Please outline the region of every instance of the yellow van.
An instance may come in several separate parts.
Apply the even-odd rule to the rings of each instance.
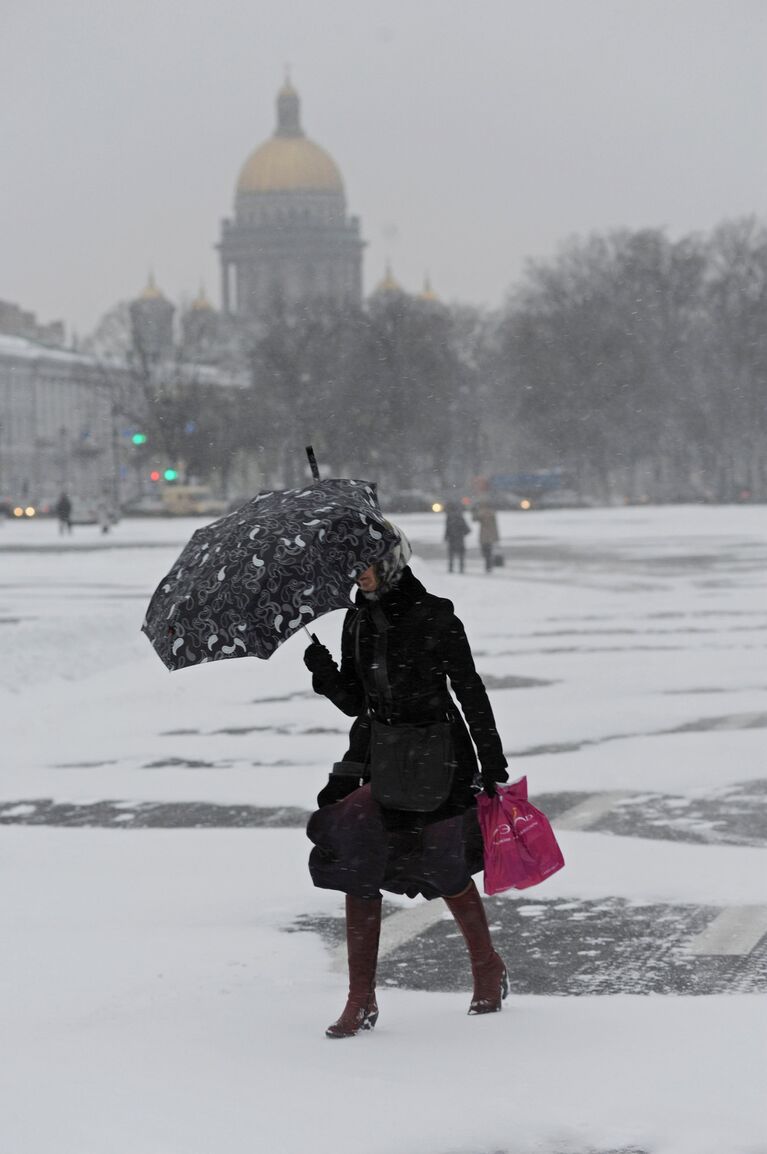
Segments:
[[[214,496],[208,487],[195,485],[173,485],[165,488],[162,494],[162,500],[165,512],[170,515],[177,516],[213,516],[222,514],[227,511],[227,505],[225,501]]]

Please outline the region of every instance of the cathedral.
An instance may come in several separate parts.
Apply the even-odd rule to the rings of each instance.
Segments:
[[[333,158],[303,132],[299,94],[288,79],[277,94],[275,133],[248,156],[240,171],[235,192],[233,217],[223,219],[218,249],[221,268],[221,311],[215,310],[202,289],[182,317],[179,334],[186,355],[196,361],[217,363],[224,339],[240,322],[264,319],[276,302],[295,308],[314,299],[357,308],[363,304],[362,257],[365,243],[361,238],[359,217],[348,215],[342,176]],[[155,355],[168,355],[174,347],[177,326],[174,311],[151,277],[144,291],[130,305],[133,335]],[[406,293],[388,267],[371,294],[373,299]],[[417,298],[428,302],[439,302],[427,278]]]
[[[233,219],[224,219],[218,248],[221,262],[221,301],[223,314],[241,319],[262,317],[276,299],[294,306],[313,297],[358,306],[362,303],[362,242],[359,218],[348,215],[342,176],[332,156],[306,136],[302,127],[299,95],[288,79],[277,95],[277,120],[273,136],[254,150],[244,163],[237,182]]]
[[[162,374],[169,363],[221,387],[242,387],[243,380],[229,353],[240,323],[265,318],[276,300],[294,308],[315,299],[353,308],[363,307],[362,259],[364,247],[359,218],[348,214],[342,176],[333,158],[303,133],[299,95],[288,79],[278,93],[275,133],[248,156],[238,176],[232,218],[223,220],[218,250],[221,264],[221,309],[214,308],[202,289],[180,316],[151,275],[143,291],[127,305],[125,336],[140,355],[142,371]],[[33,315],[13,304],[0,302],[0,490],[23,510],[52,504],[62,487],[92,503],[106,494],[115,506],[142,490],[130,423],[119,422],[104,380],[104,364],[110,363],[111,387],[132,388],[133,368],[117,366],[108,324],[103,348],[96,333],[81,350],[66,349],[63,324],[39,325]],[[388,267],[370,297],[379,303],[408,296]],[[438,299],[427,281],[417,298],[438,307]]]

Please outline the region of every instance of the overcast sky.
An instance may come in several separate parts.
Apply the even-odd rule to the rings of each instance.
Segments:
[[[620,227],[665,227],[672,237],[747,213],[767,217],[767,2],[761,0],[294,0],[3,0],[0,46],[0,296],[87,333],[107,307],[140,291],[152,266],[162,290],[175,301],[193,296],[202,280],[215,303],[220,299],[216,243],[222,217],[231,214],[236,175],[249,152],[274,131],[274,97],[289,61],[307,134],[334,156],[344,176],[349,209],[363,220],[366,287],[376,284],[388,255],[403,286],[417,290],[427,269],[444,299],[498,304],[529,258],[550,256],[567,236]]]

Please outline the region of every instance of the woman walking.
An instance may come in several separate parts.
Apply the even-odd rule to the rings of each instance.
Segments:
[[[494,548],[499,540],[499,533],[496,515],[494,509],[484,500],[477,506],[472,515],[473,520],[479,523],[479,544],[484,559],[486,572],[491,572],[494,564],[493,560]]]
[[[466,940],[475,984],[469,1014],[498,1012],[509,987],[504,963],[493,947],[482,900],[471,876],[482,868],[482,846],[475,814],[476,745],[483,788],[493,794],[495,783],[507,780],[506,762],[485,687],[476,671],[464,630],[449,601],[429,594],[407,566],[410,549],[405,536],[388,556],[359,576],[356,607],[347,613],[342,632],[340,669],[326,648],[315,641],[303,657],[313,676],[313,688],[354,719],[347,754],[334,767],[306,830],[314,844],[309,863],[314,885],[345,892],[350,994],[341,1016],[325,1032],[331,1038],[351,1037],[374,1026],[378,1018],[375,985],[381,917],[381,891],[444,899]],[[447,678],[463,712],[468,729],[448,689]]]

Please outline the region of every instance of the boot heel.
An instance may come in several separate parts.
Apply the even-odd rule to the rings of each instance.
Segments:
[[[379,1014],[378,1008],[365,1015],[360,1028],[363,1030],[372,1030],[375,1026],[377,1022]]]
[[[493,959],[502,967],[500,973],[492,974],[492,970],[483,974],[475,973],[474,994],[468,1012],[471,1016],[499,1012],[502,1008],[502,1002],[507,997],[509,990],[508,974],[505,965],[496,954]]]
[[[371,1030],[375,1027],[379,1014],[378,1005],[374,1003],[369,1009],[347,1006],[339,1019],[325,1030],[325,1036],[331,1038],[344,1038],[353,1037],[362,1032]]]

